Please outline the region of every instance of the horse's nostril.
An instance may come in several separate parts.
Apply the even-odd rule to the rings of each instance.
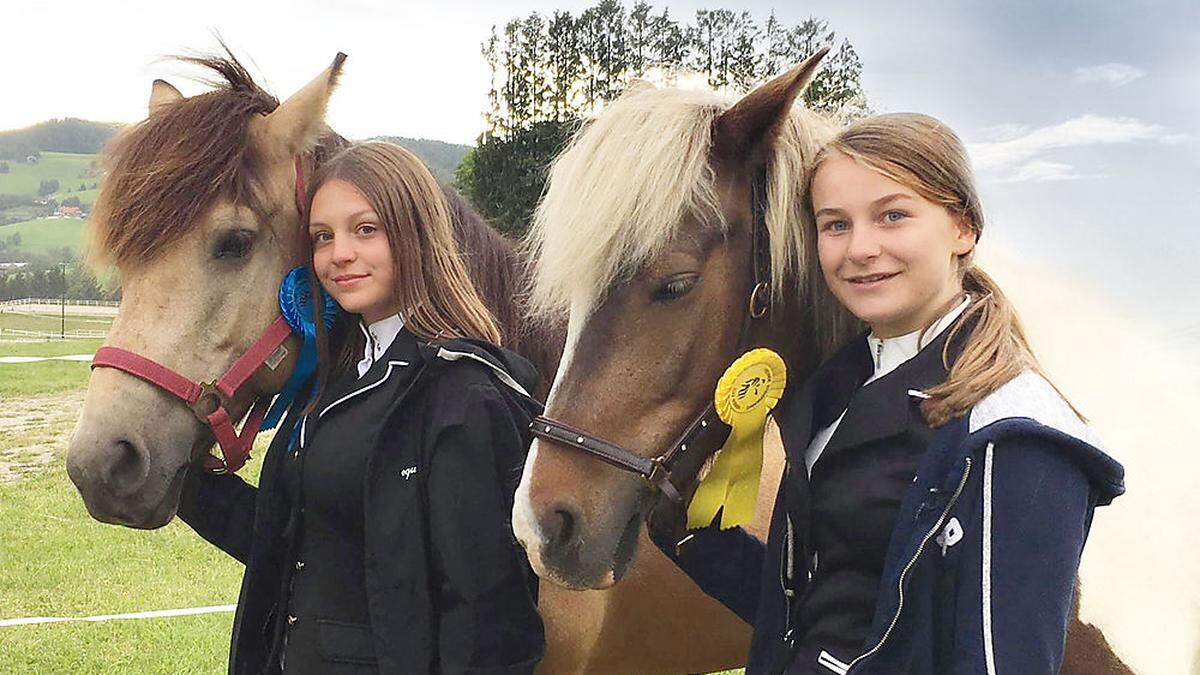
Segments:
[[[578,531],[578,518],[575,511],[570,507],[563,504],[548,513],[543,524],[544,542],[543,553],[549,557],[554,558],[560,556],[571,547],[572,542],[576,539]]]
[[[564,508],[555,509],[554,516],[559,519],[560,523],[557,535],[554,539],[553,543],[558,547],[563,547],[573,538],[576,526],[576,520],[573,514],[568,510]]]
[[[143,455],[134,444],[126,440],[118,440],[113,447],[108,471],[107,482],[111,491],[118,494],[128,494],[139,490],[146,478],[148,467]]]

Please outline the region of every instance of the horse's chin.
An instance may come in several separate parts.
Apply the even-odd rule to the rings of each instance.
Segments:
[[[108,504],[103,510],[93,508],[92,504],[84,500],[90,515],[96,520],[103,523],[123,526],[128,528],[149,530],[161,528],[169,523],[176,515],[183,483],[190,465],[185,464],[176,471],[160,498],[151,504],[131,504],[127,502],[116,504]]]

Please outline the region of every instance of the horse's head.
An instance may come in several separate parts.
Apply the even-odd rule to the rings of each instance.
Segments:
[[[345,56],[339,54],[333,64],[282,105],[255,84],[234,58],[192,59],[226,79],[218,89],[188,99],[161,79],[153,83],[148,118],[125,131],[106,151],[107,171],[91,222],[92,254],[116,267],[122,283],[122,305],[104,344],[148,358],[199,384],[219,378],[279,317],[278,288],[286,271],[299,263],[303,253],[297,197],[297,172],[337,138],[325,127],[324,112]],[[147,528],[164,525],[174,516],[184,475],[213,444],[213,432],[183,400],[118,368],[93,368],[79,423],[69,443],[67,470],[93,516],[102,521]],[[289,337],[284,361],[257,370],[233,396],[220,395],[225,408],[236,422],[258,396],[279,390],[294,366],[297,347]]]
[[[753,323],[750,344],[770,346],[803,371],[812,361],[818,340],[811,310],[817,305],[801,287],[815,258],[800,223],[802,174],[832,126],[793,104],[814,73],[823,52],[734,102],[712,93],[638,87],[617,100],[571,143],[555,163],[531,236],[536,257],[535,306],[569,311],[567,347],[547,404],[547,417],[648,458],[661,454],[708,404],[721,373],[737,357],[754,283],[752,184],[765,171],[765,223],[769,236],[770,283],[775,301],[768,317]],[[538,574],[572,588],[603,588],[616,582],[633,559],[642,521],[656,494],[643,479],[562,443],[540,438],[531,449],[517,495],[512,524]]]

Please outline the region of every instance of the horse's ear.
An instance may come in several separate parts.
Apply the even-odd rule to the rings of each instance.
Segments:
[[[254,144],[265,154],[272,157],[289,157],[299,154],[311,147],[325,130],[325,114],[330,96],[338,81],[346,55],[339,52],[331,65],[305,86],[286,100],[269,114],[252,122],[251,131]]]
[[[829,52],[829,47],[823,47],[803,62],[752,91],[717,118],[714,129],[714,151],[718,157],[736,164],[754,163],[762,159],[765,149],[770,147],[776,139],[795,100],[813,79],[820,61]]]
[[[631,96],[644,91],[656,89],[656,86],[651,82],[641,78],[633,78],[627,85],[621,94],[620,98]]]
[[[147,113],[151,115],[166,105],[184,99],[183,95],[172,85],[161,79],[155,79],[152,84],[152,88]]]

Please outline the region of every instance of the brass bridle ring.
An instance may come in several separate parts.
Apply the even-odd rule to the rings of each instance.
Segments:
[[[756,284],[751,293],[749,299],[749,315],[754,319],[759,319],[766,315],[769,308],[769,285],[765,282],[761,282]]]

